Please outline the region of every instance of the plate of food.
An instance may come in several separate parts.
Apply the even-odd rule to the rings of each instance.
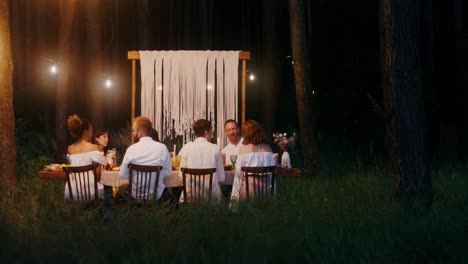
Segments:
[[[48,164],[50,165],[46,165],[45,168],[46,170],[51,171],[62,171],[62,169],[61,164]]]

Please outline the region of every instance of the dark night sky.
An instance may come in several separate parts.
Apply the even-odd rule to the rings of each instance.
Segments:
[[[229,1],[202,0],[198,1],[165,1],[101,0],[98,16],[90,20],[84,2],[79,0],[72,36],[72,84],[73,98],[70,102],[70,110],[94,121],[90,96],[97,96],[104,113],[104,121],[96,126],[103,126],[111,129],[124,127],[130,120],[131,64],[127,59],[127,51],[145,49],[158,50],[201,49],[224,50],[250,50],[253,56],[247,67],[257,74],[257,81],[248,84],[247,116],[266,124],[267,131],[298,128],[297,121],[291,59],[288,6],[287,1],[274,0],[268,1],[249,0]],[[381,95],[380,77],[379,9],[377,0],[331,0],[327,1],[309,1],[308,11],[313,86],[318,104],[317,114],[319,129],[319,137],[333,136],[334,141],[327,141],[327,145],[348,145],[369,148],[370,141],[379,141],[383,124],[367,99],[367,93],[380,100]],[[55,81],[46,70],[50,60],[56,60],[58,52],[58,1],[40,0],[10,0],[10,11],[12,50],[15,63],[14,84],[15,116],[36,120],[40,116],[53,121],[55,95]],[[456,129],[462,102],[457,99],[461,89],[456,74],[456,55],[454,45],[457,40],[454,28],[454,0],[447,1],[435,0],[433,16],[434,22],[434,85],[425,89],[431,137],[439,137],[439,127],[446,127],[449,135]],[[95,23],[100,24],[102,42],[98,51],[90,49],[90,30],[96,30]],[[92,80],[102,80],[103,74],[111,75],[117,85],[111,90],[106,90]],[[89,66],[95,62],[95,58],[89,55],[98,52],[102,57],[102,72],[89,72]],[[209,21],[209,26],[205,31],[200,25],[205,21]],[[199,3],[206,3],[208,8],[205,14]]]

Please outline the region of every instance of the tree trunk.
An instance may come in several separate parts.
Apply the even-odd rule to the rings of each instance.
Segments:
[[[151,12],[151,5],[149,0],[140,0],[138,3],[138,16],[139,38],[138,49],[143,50],[152,50],[151,41],[152,28],[152,24],[150,20]]]
[[[90,78],[88,78],[87,86],[89,98],[91,105],[89,105],[91,112],[89,117],[92,124],[96,127],[104,127],[105,115],[104,106],[106,101],[105,96],[108,88],[104,87],[104,82],[106,79],[111,77],[109,72],[103,72],[102,63],[103,52],[104,52],[102,43],[101,30],[101,21],[99,1],[86,1],[83,3],[86,8],[86,31],[88,32],[87,37],[87,52],[85,57],[85,65],[88,65],[85,71]]]
[[[76,0],[68,0],[66,1],[60,1],[60,20],[61,22],[59,32],[59,69],[60,67],[59,77],[57,82],[56,105],[56,126],[57,162],[65,162],[66,158],[67,132],[67,124],[66,122],[69,114],[69,99],[68,101],[70,79],[71,67],[70,61],[71,53],[71,34],[75,11]]]
[[[7,194],[15,189],[17,176],[16,165],[15,122],[13,104],[13,88],[12,84],[13,68],[13,62],[11,54],[10,39],[9,12],[8,0],[0,0],[0,81],[0,141],[2,145],[0,149],[0,194],[3,195]]]
[[[292,56],[294,64],[294,73],[299,122],[300,126],[300,137],[306,172],[313,175],[318,175],[319,171],[318,150],[315,129],[315,119],[313,115],[313,110],[314,104],[312,98],[312,87],[311,72],[310,55],[308,47],[306,27],[305,6],[304,0],[289,0],[290,23],[291,29],[292,51]]]
[[[262,124],[267,135],[271,135],[273,133],[272,129],[276,128],[276,102],[279,86],[279,79],[278,77],[280,73],[279,66],[277,34],[278,30],[276,26],[278,1],[264,0],[263,3],[262,30],[263,34],[263,44],[262,75],[263,77],[261,83],[263,101],[262,106]]]
[[[199,16],[200,22],[200,30],[201,44],[200,42],[201,49],[210,50],[212,47],[212,32],[211,30],[213,22],[212,11],[212,5],[211,1],[207,0],[200,0],[199,6],[200,18]]]
[[[423,90],[425,101],[425,105],[427,125],[428,161],[432,160],[435,156],[439,145],[440,137],[439,132],[440,122],[438,116],[438,108],[435,73],[434,40],[434,19],[433,15],[434,5],[433,0],[428,0],[424,1],[421,1],[421,22],[422,20],[421,28],[421,52],[422,56],[421,61],[422,65],[423,85],[424,89]]]
[[[427,148],[422,87],[422,73],[420,59],[420,21],[421,17],[420,10],[420,1],[392,0],[383,0],[383,81],[384,107],[388,120],[387,129],[389,140],[388,148],[390,161],[396,184],[396,189],[403,207],[407,209],[423,209],[430,208],[432,203],[432,191],[431,176],[427,161]]]
[[[461,132],[459,135],[461,160],[468,166],[468,140],[466,137],[468,134],[468,104],[466,103],[468,99],[468,77],[466,74],[466,70],[468,69],[467,60],[468,59],[467,40],[468,39],[465,19],[464,15],[465,5],[465,1],[461,0],[455,0],[453,8],[455,15],[454,17],[455,21],[455,33],[456,67],[456,77],[458,80],[458,87],[460,91],[459,102],[462,110],[461,117],[462,115],[460,127]]]

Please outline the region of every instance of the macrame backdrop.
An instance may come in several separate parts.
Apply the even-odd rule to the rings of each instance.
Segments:
[[[161,140],[172,137],[171,131],[175,130],[176,136],[182,135],[185,142],[191,141],[194,137],[192,126],[195,121],[202,118],[210,120],[220,141],[221,147],[226,145],[228,139],[224,135],[224,123],[228,118],[237,120],[238,112],[238,81],[239,51],[140,51],[141,79],[141,115],[146,116],[152,121],[155,128],[161,136]]]

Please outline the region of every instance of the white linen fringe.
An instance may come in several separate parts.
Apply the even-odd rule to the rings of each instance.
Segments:
[[[141,79],[141,115],[146,116],[153,122],[153,126],[161,136],[161,140],[175,136],[182,135],[185,143],[194,139],[192,128],[193,123],[197,120],[203,118],[211,121],[216,135],[220,140],[221,147],[227,144],[227,138],[224,134],[224,123],[228,118],[237,120],[238,112],[238,81],[239,51],[140,51]]]

